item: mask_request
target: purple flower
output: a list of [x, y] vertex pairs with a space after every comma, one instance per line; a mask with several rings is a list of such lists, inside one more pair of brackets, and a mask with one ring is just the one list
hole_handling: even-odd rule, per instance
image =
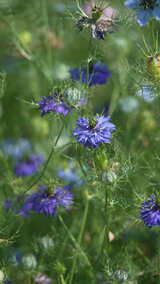
[[68, 210], [70, 206], [73, 202], [72, 198], [73, 196], [70, 190], [72, 188], [68, 185], [61, 188], [58, 187], [54, 189], [47, 188], [46, 186], [40, 187], [39, 191], [30, 195], [25, 198], [24, 204], [21, 210], [20, 209], [20, 213], [23, 217], [28, 216], [31, 211], [34, 211], [40, 214], [44, 214], [46, 216], [51, 216], [55, 217], [57, 212], [57, 207], [59, 206], [67, 210]]
[[12, 204], [10, 200], [6, 200], [3, 205], [4, 205], [4, 206], [6, 209], [7, 212], [11, 207]]
[[77, 136], [77, 141], [85, 146], [92, 147], [90, 148], [95, 148], [99, 146], [100, 144], [109, 143], [110, 143], [111, 133], [111, 132], [115, 130], [115, 125], [110, 122], [109, 121], [110, 117], [108, 116], [109, 117], [100, 116], [96, 115], [96, 116], [90, 119], [81, 117], [77, 122], [78, 127], [75, 129], [73, 135], [76, 136]]
[[[94, 63], [90, 64], [89, 68], [88, 81], [88, 85], [90, 86], [100, 84], [106, 84], [108, 83], [108, 79], [112, 77], [110, 77], [110, 72], [104, 63], [96, 62], [98, 63]], [[86, 84], [87, 74], [87, 68], [85, 67], [83, 68], [77, 68], [70, 70], [69, 71], [73, 82], [74, 81], [79, 81], [83, 83], [84, 84]]]
[[157, 200], [156, 195], [152, 194], [151, 197], [151, 199], [141, 204], [140, 212], [141, 214], [139, 218], [143, 220], [147, 227], [151, 228], [153, 226], [160, 226], [160, 206], [158, 201]]
[[13, 282], [11, 280], [7, 280], [7, 278], [4, 282], [4, 284], [11, 284]]
[[100, 5], [100, 7], [97, 6], [95, 2], [96, 1], [90, 1], [86, 2], [83, 8], [83, 16], [78, 20], [77, 25], [78, 29], [82, 32], [83, 28], [88, 27], [91, 29], [93, 38], [102, 39], [104, 40], [104, 36], [106, 32], [110, 32], [111, 30], [111, 28], [116, 17], [116, 12], [113, 8], [109, 7], [105, 8], [105, 5]]
[[40, 273], [38, 273], [38, 274], [35, 278], [35, 283], [38, 284], [52, 284], [53, 283], [51, 279], [47, 277], [47, 276]]
[[55, 93], [53, 96], [44, 97], [44, 95], [41, 100], [41, 101], [38, 102], [39, 106], [39, 109], [42, 110], [42, 114], [41, 115], [42, 117], [48, 113], [52, 111], [54, 112], [63, 114], [65, 117], [67, 114], [67, 113], [71, 114], [73, 109], [79, 107], [81, 107], [87, 103], [87, 99], [81, 96], [81, 92], [77, 89], [73, 88], [74, 89], [70, 88], [66, 90], [65, 89], [64, 94]]
[[132, 8], [136, 9], [137, 21], [140, 26], [143, 26], [148, 23], [151, 18], [153, 17], [159, 21], [160, 21], [160, 4], [159, 0], [129, 0], [124, 3], [126, 7], [131, 8]]
[[31, 176], [40, 166], [43, 162], [44, 164], [44, 159], [42, 155], [39, 155], [31, 154], [29, 157], [19, 160], [15, 167], [15, 172], [17, 176], [21, 176], [23, 177], [27, 176]]
[[47, 96], [49, 97], [42, 96], [42, 97], [41, 101], [37, 102], [39, 105], [39, 109], [42, 110], [42, 114], [41, 115], [42, 117], [48, 113], [52, 111], [55, 111], [57, 113], [61, 113], [65, 116], [67, 115], [68, 111], [69, 111], [67, 106], [64, 104], [62, 100], [58, 99], [58, 97], [56, 93], [54, 96]]

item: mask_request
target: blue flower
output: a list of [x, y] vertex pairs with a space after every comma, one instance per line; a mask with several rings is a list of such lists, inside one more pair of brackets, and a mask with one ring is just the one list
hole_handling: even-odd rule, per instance
[[67, 183], [68, 183], [72, 185], [81, 186], [83, 183], [84, 185], [84, 180], [81, 179], [76, 173], [74, 168], [70, 166], [70, 167], [64, 170], [61, 168], [58, 169], [58, 177], [67, 181]]
[[44, 214], [46, 216], [51, 216], [55, 217], [57, 212], [57, 207], [59, 206], [67, 210], [68, 210], [70, 206], [73, 202], [72, 197], [73, 199], [73, 196], [70, 190], [72, 188], [68, 185], [67, 185], [62, 188], [57, 187], [57, 188], [50, 189], [46, 186], [40, 187], [38, 192], [32, 194], [26, 197], [24, 204], [19, 213], [24, 217], [29, 215], [32, 211], [34, 211], [40, 214]]
[[15, 166], [15, 172], [17, 176], [21, 176], [23, 177], [27, 176], [31, 176], [40, 166], [43, 162], [44, 164], [44, 159], [42, 155], [40, 155], [30, 154], [29, 157], [25, 158], [19, 160]]
[[11, 284], [13, 282], [10, 280], [6, 279], [4, 282], [4, 284]]
[[77, 89], [74, 89], [70, 88], [66, 90], [65, 90], [63, 94], [56, 93], [52, 96], [44, 97], [43, 95], [41, 101], [37, 102], [39, 105], [39, 109], [42, 110], [42, 114], [41, 115], [42, 117], [48, 113], [53, 111], [54, 112], [63, 114], [65, 117], [69, 111], [69, 114], [71, 114], [74, 108], [86, 106], [84, 105], [87, 103], [87, 99], [81, 96], [81, 92]]
[[139, 218], [143, 220], [147, 227], [151, 228], [153, 226], [160, 226], [160, 206], [157, 201], [156, 198], [156, 196], [152, 194], [151, 197], [151, 199], [143, 203], [142, 204], [140, 210], [141, 215], [140, 216]]
[[[100, 84], [106, 84], [108, 83], [108, 79], [112, 77], [110, 77], [110, 72], [104, 63], [96, 62], [98, 63], [94, 63], [90, 64], [89, 68], [88, 81], [88, 85], [90, 86]], [[70, 70], [69, 71], [73, 82], [74, 81], [79, 81], [83, 83], [84, 84], [86, 84], [87, 74], [87, 68], [85, 67], [83, 68], [77, 68]]]
[[157, 0], [129, 0], [125, 2], [125, 6], [129, 8], [134, 8], [136, 9], [137, 21], [141, 27], [148, 23], [151, 17], [153, 17], [159, 21], [160, 21], [160, 2]]
[[94, 118], [88, 119], [81, 117], [77, 122], [78, 127], [75, 129], [73, 135], [76, 136], [77, 136], [77, 141], [85, 146], [92, 147], [90, 148], [95, 148], [99, 146], [100, 144], [109, 143], [110, 143], [111, 133], [111, 132], [115, 130], [115, 125], [110, 122], [109, 121], [110, 117], [108, 116], [109, 117], [100, 116], [96, 115]]
[[42, 114], [41, 115], [42, 117], [48, 113], [52, 111], [55, 111], [57, 113], [61, 113], [65, 116], [68, 112], [68, 109], [66, 105], [60, 100], [58, 102], [57, 97], [57, 95], [56, 94], [53, 96], [47, 96], [49, 97], [42, 96], [42, 97], [41, 101], [37, 102], [39, 105], [39, 109], [42, 110]]
[[13, 141], [15, 140], [11, 138], [6, 140], [1, 144], [2, 153], [3, 152], [5, 156], [11, 157], [17, 159], [21, 158], [25, 153], [31, 150], [31, 146], [28, 140], [23, 138], [20, 138], [17, 142]]

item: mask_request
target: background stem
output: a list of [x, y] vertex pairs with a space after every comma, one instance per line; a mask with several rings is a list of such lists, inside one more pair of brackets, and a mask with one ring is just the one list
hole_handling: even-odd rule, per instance
[[[78, 245], [79, 246], [80, 246], [82, 239], [87, 218], [89, 203], [88, 193], [86, 190], [85, 202], [85, 206], [84, 213], [82, 221], [80, 230], [77, 241]], [[76, 250], [73, 261], [72, 268], [70, 274], [69, 282], [67, 283], [72, 284], [73, 278], [75, 271], [76, 265], [78, 254], [78, 249], [76, 249]]]

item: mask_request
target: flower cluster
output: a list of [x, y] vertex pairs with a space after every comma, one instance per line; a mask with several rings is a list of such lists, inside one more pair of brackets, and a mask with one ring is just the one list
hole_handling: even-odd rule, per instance
[[74, 130], [73, 135], [77, 137], [77, 141], [85, 146], [92, 147], [90, 148], [95, 148], [102, 144], [106, 143], [110, 143], [111, 133], [111, 132], [115, 130], [115, 125], [113, 124], [109, 121], [110, 117], [98, 116], [97, 114], [96, 116], [90, 119], [81, 117], [77, 122], [78, 127]]
[[80, 106], [85, 104], [88, 101], [83, 97], [79, 97], [81, 98], [77, 101], [75, 106], [74, 102], [71, 106], [70, 101], [72, 101], [72, 95], [74, 95], [75, 91], [70, 89], [71, 90], [66, 90], [63, 95], [56, 93], [52, 96], [47, 96], [49, 97], [42, 96], [41, 101], [37, 102], [38, 105], [39, 103], [39, 108], [42, 112], [41, 115], [42, 117], [47, 114], [51, 112], [54, 112], [63, 114], [65, 116], [69, 113], [71, 114], [74, 107]]
[[68, 112], [68, 108], [67, 107], [62, 101], [61, 99], [57, 100], [57, 94], [54, 94], [56, 95], [46, 97], [44, 96], [43, 95], [41, 101], [37, 102], [39, 104], [39, 108], [42, 112], [41, 116], [43, 117], [43, 116], [52, 111], [55, 111], [56, 113], [60, 113], [64, 115], [65, 116], [66, 116]]
[[97, 6], [95, 2], [93, 1], [90, 1], [86, 2], [83, 8], [83, 16], [78, 20], [77, 25], [78, 29], [82, 32], [83, 28], [88, 27], [90, 28], [92, 33], [92, 37], [95, 38], [104, 40], [105, 33], [107, 32], [111, 32], [111, 29], [113, 25], [113, 23], [116, 17], [116, 13], [114, 9], [110, 7], [105, 8], [105, 5]]
[[57, 207], [61, 207], [67, 210], [71, 207], [70, 206], [73, 202], [73, 196], [70, 190], [72, 188], [68, 185], [67, 185], [62, 188], [56, 187], [58, 188], [47, 188], [47, 186], [40, 186], [38, 191], [29, 195], [25, 198], [24, 204], [20, 211], [19, 212], [23, 217], [28, 216], [29, 216], [30, 213], [34, 211], [40, 214], [44, 214], [46, 216], [51, 216], [55, 217], [57, 213]]
[[17, 176], [21, 176], [23, 177], [27, 176], [31, 176], [41, 165], [42, 164], [44, 163], [44, 159], [42, 155], [39, 155], [31, 154], [26, 157], [19, 160], [15, 166], [15, 172]]
[[149, 22], [149, 21], [152, 17], [159, 21], [160, 21], [160, 4], [159, 0], [129, 0], [125, 2], [125, 6], [129, 8], [134, 8], [136, 11], [137, 18], [137, 22], [138, 22], [140, 26], [143, 26]]
[[[96, 63], [91, 63], [90, 62], [89, 67], [87, 72], [87, 67], [79, 68], [72, 69], [69, 71], [72, 79], [72, 81], [78, 81], [84, 83], [82, 84], [86, 84], [88, 79], [88, 85], [91, 86], [93, 86], [101, 84], [107, 84], [110, 77], [110, 72], [104, 63], [98, 62]], [[87, 79], [87, 74], [88, 76], [88, 78]], [[88, 74], [87, 73], [88, 71]]]
[[143, 220], [147, 227], [151, 228], [153, 226], [160, 226], [160, 205], [157, 200], [156, 195], [152, 194], [151, 197], [151, 199], [143, 203], [142, 204], [140, 210], [141, 215], [140, 216], [139, 218]]

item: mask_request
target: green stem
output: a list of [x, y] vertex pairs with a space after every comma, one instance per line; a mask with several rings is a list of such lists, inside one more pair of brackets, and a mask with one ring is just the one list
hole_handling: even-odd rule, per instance
[[[110, 223], [111, 209], [110, 205], [111, 199], [111, 191], [109, 188], [108, 191], [106, 193], [106, 204], [105, 208], [106, 212], [106, 225], [105, 229], [104, 244], [104, 250], [105, 248], [108, 255], [109, 253], [109, 227]], [[105, 241], [106, 243], [106, 248], [105, 245]]]
[[111, 198], [111, 191], [107, 188], [106, 192], [106, 196], [105, 211], [105, 226], [103, 232], [103, 237], [101, 246], [99, 252], [98, 251], [97, 261], [99, 260], [99, 256], [100, 258], [103, 251], [104, 252], [109, 256], [109, 228], [110, 220], [111, 210], [110, 206]]
[[[77, 241], [79, 247], [81, 244], [82, 238], [84, 231], [84, 230], [86, 223], [88, 211], [89, 203], [88, 193], [86, 190], [85, 203], [85, 208], [83, 217], [80, 230]], [[70, 275], [69, 282], [67, 283], [72, 284], [73, 279], [75, 271], [77, 259], [78, 257], [78, 248], [75, 253], [72, 266]]]
[[148, 258], [148, 257], [145, 256], [145, 255], [140, 248], [136, 246], [136, 249], [139, 254], [140, 255], [141, 255], [146, 263], [149, 267], [153, 268], [153, 266], [151, 262]]
[[60, 275], [61, 284], [65, 284], [65, 281], [63, 275]]
[[34, 185], [36, 185], [44, 174], [52, 157], [52, 156], [55, 151], [55, 147], [56, 147], [60, 137], [63, 131], [65, 124], [64, 120], [63, 123], [59, 133], [55, 142], [54, 145], [53, 145], [47, 160], [40, 174], [36, 180], [32, 183], [26, 191], [25, 193], [31, 189]]
[[[88, 60], [86, 70], [86, 85], [88, 89], [89, 87], [89, 70], [90, 64], [89, 59], [90, 59], [88, 54]], [[91, 33], [91, 37], [90, 37], [88, 46], [89, 54], [90, 54], [92, 46], [92, 35]]]
[[60, 221], [67, 233], [69, 238], [70, 238], [75, 246], [83, 256], [88, 266], [90, 266], [92, 269], [92, 266], [87, 256], [84, 251], [83, 251], [81, 247], [76, 241], [76, 240], [68, 228], [65, 224], [62, 217], [60, 215], [59, 218]]
[[160, 284], [160, 231], [158, 234], [158, 265], [157, 269], [158, 277], [158, 283]]

